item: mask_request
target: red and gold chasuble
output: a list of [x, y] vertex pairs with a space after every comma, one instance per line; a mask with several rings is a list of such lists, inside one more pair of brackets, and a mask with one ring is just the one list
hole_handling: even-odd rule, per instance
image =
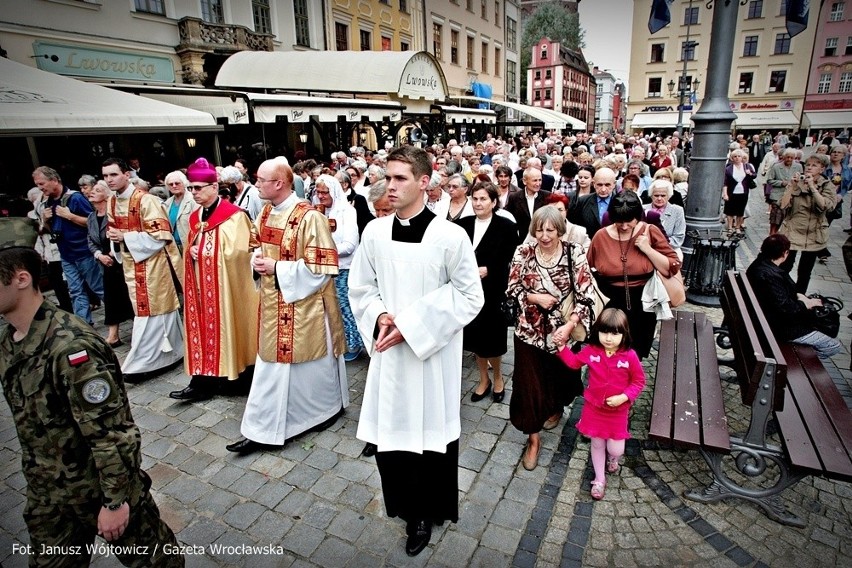
[[129, 198], [121, 199], [116, 196], [111, 197], [108, 206], [108, 226], [126, 231], [146, 233], [154, 239], [168, 242], [164, 248], [142, 262], [135, 262], [125, 243], [121, 245], [122, 265], [130, 296], [137, 317], [145, 317], [161, 315], [178, 310], [180, 306], [175, 280], [181, 285], [183, 276], [183, 266], [177, 246], [173, 241], [170, 224], [158, 198], [135, 189]]
[[[210, 217], [205, 223], [201, 221], [202, 209], [197, 209], [190, 215], [188, 239], [184, 246], [185, 297], [184, 316], [186, 335], [185, 369], [188, 375], [223, 376], [233, 380], [249, 365], [254, 364], [257, 351], [257, 297], [253, 292], [255, 286], [250, 265], [252, 250], [259, 246], [255, 229], [249, 218], [242, 209], [221, 199]], [[198, 258], [194, 261], [189, 253], [191, 246], [198, 246]]]
[[[334, 355], [339, 357], [346, 349], [342, 318], [333, 280], [329, 279], [316, 293], [291, 304], [284, 301], [276, 285], [276, 276], [262, 275], [260, 281], [260, 300], [258, 330], [258, 353], [265, 362], [298, 363], [316, 360], [328, 355], [325, 320], [328, 316]], [[257, 220], [258, 230], [263, 256], [282, 261], [296, 261], [303, 259], [306, 267], [315, 274], [338, 275], [338, 253], [330, 232], [328, 220], [306, 202], [302, 201], [277, 215], [269, 203], [265, 206]]]

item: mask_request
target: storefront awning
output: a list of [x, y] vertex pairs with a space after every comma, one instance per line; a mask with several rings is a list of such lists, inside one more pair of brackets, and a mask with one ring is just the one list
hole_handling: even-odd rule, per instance
[[852, 111], [828, 110], [830, 111], [805, 111], [803, 117], [803, 127], [807, 129], [834, 128], [845, 128], [852, 124]]
[[215, 81], [216, 87], [277, 90], [284, 91], [368, 93], [413, 99], [444, 100], [447, 95], [446, 80], [440, 65], [432, 55], [424, 51], [277, 51], [271, 52], [243, 51], [231, 55], [220, 68]]
[[434, 108], [439, 109], [444, 115], [448, 124], [454, 123], [481, 123], [494, 124], [496, 121], [496, 111], [484, 109], [467, 108], [449, 105], [434, 105]]
[[211, 114], [145, 98], [28, 67], [5, 58], [0, 59], [0, 136], [48, 136], [53, 135], [191, 131], [222, 130]]
[[737, 112], [737, 117], [734, 123], [737, 129], [750, 128], [797, 128], [799, 124], [799, 120], [791, 110], [780, 110], [778, 111], [750, 112]]
[[[631, 123], [631, 128], [635, 129], [658, 128], [677, 128], [679, 112], [637, 112], [633, 117]], [[692, 112], [683, 112], [683, 124], [689, 127]]]
[[454, 99], [482, 102], [513, 109], [520, 113], [528, 116], [535, 121], [543, 122], [546, 129], [566, 129], [586, 131], [586, 123], [567, 114], [550, 109], [525, 105], [509, 101], [497, 101], [480, 97], [468, 96], [455, 96]]
[[275, 122], [278, 117], [286, 117], [290, 123], [307, 123], [311, 116], [316, 116], [320, 122], [337, 122], [339, 117], [343, 116], [346, 122], [359, 122], [365, 118], [371, 121], [381, 121], [387, 118], [391, 123], [401, 119], [404, 107], [399, 102], [362, 99], [353, 99], [253, 93], [246, 93], [256, 122], [270, 123]]

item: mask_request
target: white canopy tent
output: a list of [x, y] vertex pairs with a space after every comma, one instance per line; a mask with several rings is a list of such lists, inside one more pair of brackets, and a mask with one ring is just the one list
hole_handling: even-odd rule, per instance
[[124, 134], [144, 132], [207, 131], [223, 130], [211, 114], [141, 97], [47, 72], [17, 63], [5, 58], [0, 59], [0, 136], [45, 136], [79, 134]]
[[568, 128], [573, 130], [586, 131], [586, 123], [567, 114], [550, 109], [525, 105], [509, 101], [499, 101], [473, 96], [456, 96], [452, 99], [467, 100], [488, 103], [494, 105], [507, 107], [530, 117], [534, 120], [543, 122], [546, 129], [563, 129]]

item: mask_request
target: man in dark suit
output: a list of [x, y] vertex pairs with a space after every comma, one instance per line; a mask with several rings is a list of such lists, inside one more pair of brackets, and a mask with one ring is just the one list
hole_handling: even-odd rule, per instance
[[571, 204], [577, 204], [569, 209], [569, 221], [585, 227], [590, 238], [600, 229], [603, 215], [607, 210], [616, 185], [616, 173], [608, 168], [601, 168], [595, 174], [593, 181], [595, 193], [577, 199], [569, 198]]
[[752, 140], [747, 145], [747, 150], [749, 155], [748, 162], [752, 165], [757, 172], [766, 154], [765, 148], [764, 147], [760, 140], [760, 135], [756, 134], [752, 136]]
[[520, 240], [524, 239], [528, 233], [532, 215], [535, 211], [545, 205], [545, 198], [551, 193], [541, 189], [542, 183], [542, 174], [540, 170], [534, 167], [527, 167], [523, 174], [524, 190], [509, 194], [505, 209], [515, 217]]

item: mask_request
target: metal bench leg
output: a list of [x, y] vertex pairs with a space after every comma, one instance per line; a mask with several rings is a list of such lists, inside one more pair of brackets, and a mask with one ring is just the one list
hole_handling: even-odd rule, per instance
[[768, 462], [772, 462], [778, 468], [779, 474], [778, 480], [773, 486], [766, 489], [743, 487], [725, 474], [722, 463], [724, 455], [700, 449], [702, 455], [713, 473], [713, 480], [709, 486], [703, 489], [689, 490], [684, 493], [685, 497], [698, 502], [709, 503], [732, 497], [741, 498], [760, 506], [768, 517], [782, 524], [802, 528], [807, 524], [800, 518], [786, 510], [779, 494], [808, 475], [792, 471], [780, 451], [746, 445], [732, 438], [731, 448], [737, 470], [746, 477], [755, 477], [762, 474], [767, 468]]

